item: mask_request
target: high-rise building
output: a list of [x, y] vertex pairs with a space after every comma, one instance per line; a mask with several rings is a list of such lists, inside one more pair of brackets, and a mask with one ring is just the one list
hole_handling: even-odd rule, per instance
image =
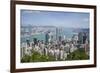
[[37, 38], [35, 38], [33, 39], [35, 46], [37, 43]]
[[30, 40], [26, 40], [27, 46], [30, 47]]
[[59, 36], [59, 40], [61, 43], [62, 38], [63, 37]]
[[80, 32], [78, 35], [78, 40], [80, 44], [85, 44], [86, 39], [87, 37], [85, 32]]
[[62, 29], [60, 28], [56, 28], [56, 39], [57, 41], [61, 41], [62, 35]]
[[53, 42], [53, 33], [51, 32], [48, 33], [49, 37], [49, 42]]
[[26, 47], [26, 43], [21, 43], [21, 58], [23, 58], [25, 54]]
[[45, 35], [45, 42], [46, 44], [49, 43], [49, 33], [48, 31]]
[[85, 44], [85, 52], [88, 56], [89, 54], [90, 50], [89, 47], [90, 49], [88, 39], [86, 39]]
[[79, 35], [75, 34], [72, 36], [72, 42], [73, 44], [77, 44], [78, 40], [78, 36]]
[[56, 28], [56, 40], [58, 40], [58, 28]]
[[83, 33], [83, 44], [85, 44], [87, 38], [86, 33]]

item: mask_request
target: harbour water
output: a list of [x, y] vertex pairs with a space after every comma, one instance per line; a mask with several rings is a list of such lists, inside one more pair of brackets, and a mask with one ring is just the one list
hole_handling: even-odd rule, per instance
[[[61, 33], [60, 31], [58, 35], [65, 36], [67, 38], [72, 38], [72, 36], [78, 34], [80, 32], [86, 32], [88, 35], [89, 38], [89, 28], [61, 28]], [[45, 41], [45, 33], [40, 33], [38, 34], [32, 35], [30, 34], [26, 36], [23, 36], [21, 33], [21, 43], [26, 42], [27, 39], [31, 41], [33, 41], [33, 38], [38, 38], [36, 39]], [[56, 37], [56, 32], [54, 33], [53, 31], [54, 40]], [[30, 30], [29, 33], [31, 32]], [[21, 32], [23, 32], [22, 30]]]

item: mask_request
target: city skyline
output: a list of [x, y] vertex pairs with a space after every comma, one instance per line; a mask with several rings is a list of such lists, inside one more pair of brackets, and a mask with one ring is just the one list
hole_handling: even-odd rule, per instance
[[[89, 13], [69, 12], [65, 12], [47, 11], [38, 11], [26, 10], [22, 10], [21, 13], [21, 48], [21, 61], [22, 63], [29, 62], [40, 62], [57, 61], [61, 61], [78, 60], [86, 60], [90, 58], [90, 54], [89, 56], [90, 51], [89, 34]], [[64, 28], [61, 28], [62, 26]], [[47, 27], [42, 27], [45, 26]], [[58, 28], [59, 26], [60, 28]], [[67, 26], [67, 30], [66, 28]], [[73, 29], [70, 29], [71, 28]], [[75, 28], [77, 29], [74, 29]]]
[[82, 13], [76, 12], [64, 12], [50, 11], [46, 11], [32, 10], [21, 10], [21, 25], [23, 26], [27, 25], [40, 26], [53, 26], [60, 27], [75, 28], [89, 28], [89, 13], [84, 13], [80, 12]]

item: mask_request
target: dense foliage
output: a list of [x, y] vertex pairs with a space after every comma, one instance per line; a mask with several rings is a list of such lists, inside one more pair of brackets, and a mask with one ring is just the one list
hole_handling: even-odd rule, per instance
[[[38, 52], [34, 52], [33, 50], [33, 54], [31, 56], [27, 55], [24, 56], [21, 60], [21, 62], [45, 62], [52, 61], [56, 61], [54, 57], [49, 55], [48, 56], [44, 55], [40, 55]], [[67, 56], [66, 60], [84, 60], [89, 59], [89, 56], [83, 51], [85, 50], [79, 50], [79, 49], [71, 53]], [[57, 61], [62, 61], [60, 59]]]
[[41, 55], [37, 52], [32, 52], [34, 53], [30, 56], [26, 55], [21, 59], [21, 62], [42, 62], [51, 61], [55, 61], [55, 58], [54, 57], [49, 55], [50, 56], [42, 55]]
[[84, 52], [86, 51], [82, 50], [79, 49], [75, 51], [74, 52], [69, 54], [67, 58], [67, 60], [82, 60], [89, 59], [89, 56]]

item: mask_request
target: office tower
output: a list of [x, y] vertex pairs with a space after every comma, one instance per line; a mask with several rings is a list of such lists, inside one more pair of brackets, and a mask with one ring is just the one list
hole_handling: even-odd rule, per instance
[[83, 44], [83, 33], [81, 32], [79, 32], [78, 37], [79, 44]]
[[26, 43], [21, 43], [21, 58], [23, 58], [25, 54], [26, 50], [25, 52], [26, 48]]
[[72, 42], [73, 44], [77, 44], [78, 40], [78, 36], [79, 35], [75, 34], [72, 36]]
[[56, 28], [56, 39], [57, 41], [61, 41], [62, 37], [62, 29], [60, 28]]
[[86, 33], [83, 33], [83, 44], [85, 44], [87, 36], [86, 37]]
[[34, 44], [35, 46], [37, 43], [37, 38], [33, 38]]
[[27, 46], [30, 47], [30, 40], [26, 40]]
[[45, 37], [45, 42], [46, 44], [49, 43], [49, 32], [46, 32]]
[[80, 32], [78, 35], [79, 43], [81, 44], [85, 44], [85, 42], [87, 38], [87, 37], [85, 32]]
[[50, 43], [53, 42], [53, 33], [51, 31], [49, 34], [49, 41]]
[[62, 41], [62, 37], [60, 35], [59, 37], [59, 41], [61, 42]]
[[58, 28], [56, 28], [56, 40], [58, 40]]
[[88, 39], [86, 39], [85, 44], [85, 52], [88, 56], [89, 54], [90, 49], [88, 48], [90, 48], [89, 45]]

